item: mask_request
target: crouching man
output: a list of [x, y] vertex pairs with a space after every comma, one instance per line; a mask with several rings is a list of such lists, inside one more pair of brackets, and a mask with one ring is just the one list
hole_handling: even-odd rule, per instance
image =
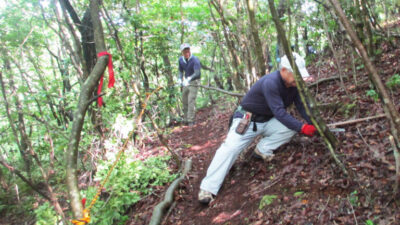
[[[301, 133], [309, 136], [313, 136], [316, 130], [305, 111], [297, 89], [292, 68], [287, 57], [285, 55], [281, 60], [280, 65], [278, 70], [262, 77], [254, 84], [242, 100], [234, 114], [232, 124], [225, 140], [216, 152], [214, 157], [200, 186], [200, 191], [198, 195], [199, 202], [206, 204], [212, 201], [217, 194], [227, 174], [240, 153], [249, 146], [258, 135], [262, 135], [263, 137], [256, 146], [254, 153], [268, 163], [274, 156], [273, 151], [290, 140], [297, 133]], [[296, 63], [303, 79], [310, 76], [306, 68], [304, 59], [296, 53], [293, 53]], [[289, 114], [286, 110], [293, 102], [298, 111], [307, 122], [304, 124]]]

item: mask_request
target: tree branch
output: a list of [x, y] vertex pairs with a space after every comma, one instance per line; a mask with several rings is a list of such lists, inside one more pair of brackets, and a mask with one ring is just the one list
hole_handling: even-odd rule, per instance
[[0, 164], [4, 166], [6, 168], [12, 173], [16, 175], [24, 182], [30, 187], [31, 187], [31, 189], [35, 191], [44, 198], [50, 202], [51, 202], [51, 198], [44, 193], [40, 190], [33, 184], [18, 170], [8, 164], [3, 160], [0, 160]]

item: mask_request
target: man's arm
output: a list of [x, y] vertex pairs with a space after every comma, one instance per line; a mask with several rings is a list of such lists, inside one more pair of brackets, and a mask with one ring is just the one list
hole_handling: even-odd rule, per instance
[[200, 70], [195, 70], [194, 73], [189, 77], [191, 77], [190, 80], [194, 80], [198, 78], [200, 78]]
[[200, 73], [201, 67], [201, 65], [199, 59], [196, 57], [194, 57], [194, 62], [193, 66], [194, 72], [191, 76], [190, 74], [190, 80], [194, 80], [200, 78], [201, 72]]
[[179, 72], [178, 79], [182, 81], [183, 75], [183, 68], [181, 64], [181, 56], [178, 60], [178, 70]]
[[280, 95], [279, 96], [279, 91], [277, 85], [272, 82], [264, 82], [263, 87], [263, 94], [266, 100], [268, 105], [272, 112], [275, 118], [283, 124], [290, 129], [300, 132], [303, 125], [300, 121], [295, 118], [288, 113], [287, 112], [284, 106], [284, 104]]

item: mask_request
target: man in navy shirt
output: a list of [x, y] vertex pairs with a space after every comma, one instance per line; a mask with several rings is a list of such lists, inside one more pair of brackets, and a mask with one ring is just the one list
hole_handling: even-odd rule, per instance
[[[313, 136], [316, 130], [305, 111], [298, 92], [295, 81], [293, 71], [287, 57], [285, 56], [281, 58], [279, 70], [264, 76], [257, 81], [251, 88], [242, 100], [239, 107], [234, 113], [231, 127], [225, 140], [217, 151], [207, 171], [207, 175], [202, 181], [198, 198], [201, 203], [208, 204], [218, 192], [222, 184], [225, 177], [238, 156], [258, 135], [262, 135], [263, 137], [256, 146], [254, 153], [265, 161], [270, 162], [274, 156], [273, 151], [290, 140], [297, 133], [301, 133], [309, 136]], [[296, 63], [303, 78], [309, 77], [304, 60], [299, 54], [293, 53]], [[306, 123], [300, 121], [288, 113], [286, 110], [293, 102]], [[248, 128], [244, 132], [240, 132], [237, 128], [243, 118], [248, 118], [251, 112], [251, 117]]]
[[195, 120], [195, 110], [198, 87], [192, 85], [198, 85], [200, 78], [200, 71], [201, 67], [199, 59], [195, 56], [191, 54], [190, 45], [184, 42], [180, 47], [182, 55], [179, 59], [179, 72], [178, 83], [183, 86], [182, 97], [184, 116], [184, 122], [190, 126], [194, 124]]

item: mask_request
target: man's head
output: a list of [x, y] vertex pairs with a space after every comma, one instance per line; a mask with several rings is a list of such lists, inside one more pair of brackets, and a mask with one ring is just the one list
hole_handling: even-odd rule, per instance
[[[282, 57], [279, 68], [283, 80], [284, 80], [286, 87], [295, 87], [296, 85], [294, 77], [293, 70], [289, 61], [286, 55]], [[305, 60], [298, 54], [294, 52], [293, 51], [293, 56], [295, 60], [295, 62], [298, 68], [303, 79], [308, 77], [310, 76], [306, 68], [305, 64]]]
[[181, 43], [180, 49], [184, 58], [188, 59], [189, 58], [191, 54], [190, 49], [190, 45], [187, 43], [183, 43], [182, 45]]

